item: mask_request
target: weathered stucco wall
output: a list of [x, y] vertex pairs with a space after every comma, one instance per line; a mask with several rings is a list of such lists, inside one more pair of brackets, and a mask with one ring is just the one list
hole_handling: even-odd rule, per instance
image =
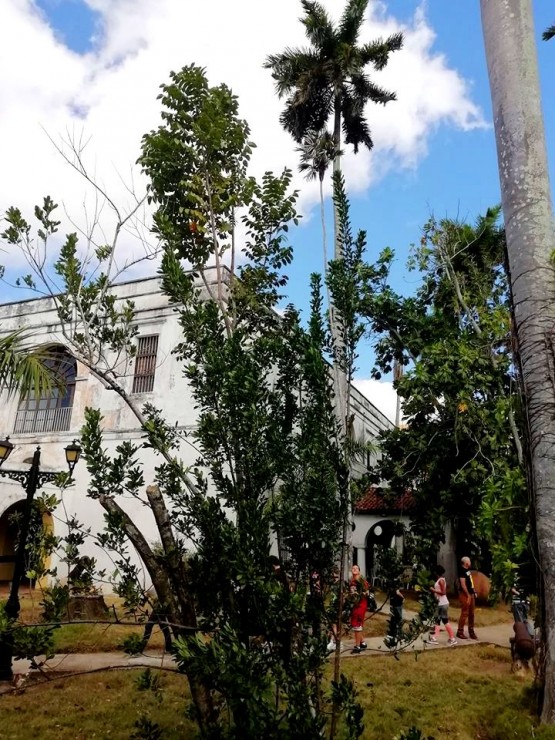
[[[69, 430], [65, 432], [14, 434], [14, 427], [19, 398], [0, 395], [0, 439], [8, 435], [16, 446], [5, 468], [24, 468], [37, 445], [41, 446], [43, 468], [49, 470], [65, 470], [64, 447], [78, 436], [84, 421], [85, 407], [90, 406], [100, 409], [104, 417], [105, 447], [111, 453], [122, 440], [141, 441], [141, 435], [136, 418], [118, 394], [102, 385], [86, 367], [78, 363], [76, 383]], [[118, 285], [114, 290], [121, 300], [130, 299], [134, 301], [139, 336], [159, 335], [154, 388], [151, 393], [136, 394], [132, 397], [141, 405], [147, 401], [160, 409], [167, 420], [184, 430], [192, 430], [196, 422], [196, 415], [188, 385], [182, 374], [182, 367], [171, 353], [181, 338], [177, 317], [161, 290], [159, 278], [149, 278]], [[34, 344], [65, 345], [52, 301], [47, 298], [0, 305], [0, 336], [24, 327], [29, 329]], [[67, 515], [73, 514], [94, 533], [102, 529], [104, 511], [97, 502], [86, 496], [88, 478], [84, 462], [80, 462], [75, 471], [75, 485], [63, 495]], [[352, 388], [352, 408], [355, 437], [360, 440], [374, 439], [380, 429], [392, 426], [388, 419], [371, 404], [358, 390]], [[131, 499], [125, 502], [125, 507], [150, 542], [156, 540], [156, 530], [148, 508]], [[16, 501], [24, 498], [23, 487], [0, 477], [0, 515]], [[120, 378], [127, 392], [131, 394], [135, 360], [120, 363]], [[98, 558], [100, 567], [113, 570], [113, 565], [92, 539], [82, 553]], [[146, 485], [152, 482], [156, 460], [150, 450], [141, 451]], [[191, 444], [183, 444], [181, 451], [185, 464], [193, 464], [198, 454]], [[355, 463], [355, 475], [365, 471], [368, 459]], [[55, 533], [64, 535], [64, 525], [60, 518], [55, 518]]]

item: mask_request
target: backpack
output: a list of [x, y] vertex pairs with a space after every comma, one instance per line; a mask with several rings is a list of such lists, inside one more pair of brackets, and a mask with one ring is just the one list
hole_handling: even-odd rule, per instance
[[514, 642], [515, 651], [518, 657], [524, 660], [528, 660], [534, 657], [535, 653], [535, 643], [529, 632], [528, 628], [525, 622], [515, 622], [513, 628], [515, 633]]

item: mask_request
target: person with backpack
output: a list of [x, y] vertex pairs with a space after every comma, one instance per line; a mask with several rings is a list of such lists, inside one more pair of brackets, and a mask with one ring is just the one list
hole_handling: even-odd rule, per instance
[[403, 640], [403, 612], [404, 596], [397, 584], [392, 584], [389, 590], [390, 618], [388, 626], [388, 631], [383, 643], [390, 649], [394, 648]]
[[447, 586], [445, 576], [445, 568], [438, 564], [435, 569], [436, 581], [431, 590], [436, 598], [437, 602], [437, 609], [434, 630], [430, 634], [428, 642], [432, 644], [438, 644], [438, 637], [440, 630], [440, 624], [443, 623], [448, 634], [448, 645], [452, 646], [457, 644], [453, 629], [450, 624], [448, 615], [449, 603], [447, 595]]
[[358, 654], [367, 648], [367, 644], [363, 641], [363, 632], [364, 622], [368, 606], [369, 583], [361, 576], [359, 565], [352, 565], [352, 577], [349, 583], [349, 599], [352, 605], [350, 620], [355, 640], [355, 645], [351, 652], [354, 654]]
[[[456, 636], [460, 639], [469, 639], [479, 640], [474, 630], [475, 608], [476, 591], [474, 585], [471, 568], [471, 561], [469, 557], [465, 556], [461, 558], [461, 562], [458, 573], [458, 577], [459, 597], [461, 605], [461, 612], [458, 624], [458, 628]], [[464, 631], [464, 627], [468, 619], [468, 638]]]

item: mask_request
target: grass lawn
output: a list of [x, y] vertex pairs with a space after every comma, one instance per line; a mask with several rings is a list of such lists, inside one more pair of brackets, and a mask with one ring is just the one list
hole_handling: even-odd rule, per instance
[[[62, 653], [108, 652], [118, 650], [123, 639], [132, 633], [142, 635], [144, 626], [140, 624], [135, 625], [118, 625], [115, 621], [111, 624], [85, 624], [79, 623], [64, 625], [54, 632], [54, 651]], [[382, 609], [374, 614], [368, 613], [365, 625], [365, 636], [370, 637], [384, 636], [387, 631], [387, 623], [389, 619], [389, 608], [384, 594], [378, 591], [376, 595], [377, 604]], [[476, 628], [513, 621], [508, 606], [503, 604], [494, 607], [486, 606], [476, 608]], [[20, 619], [27, 623], [37, 623], [41, 621], [40, 596], [38, 592], [24, 592], [21, 597], [21, 608]], [[114, 596], [106, 596], [105, 600], [111, 611], [107, 617], [107, 621], [114, 620], [114, 610], [120, 620], [127, 620], [121, 608], [120, 600]], [[159, 628], [155, 627], [148, 645], [148, 649], [162, 649], [164, 645], [163, 637]], [[410, 617], [409, 612], [419, 611], [419, 603], [415, 594], [408, 592], [405, 601], [406, 618]], [[455, 624], [459, 617], [460, 611], [457, 599], [452, 599], [450, 610], [451, 623]]]
[[[118, 624], [115, 617], [129, 623], [130, 618], [123, 613], [120, 598], [113, 596], [105, 596], [105, 601], [110, 610], [106, 617], [106, 623], [80, 623], [64, 624], [54, 632], [54, 651], [61, 653], [78, 653], [107, 652], [119, 650], [122, 640], [130, 634], [135, 634], [142, 636], [144, 629], [144, 624]], [[20, 597], [21, 607], [19, 619], [23, 622], [29, 624], [41, 623], [40, 592], [24, 592]], [[162, 649], [164, 645], [163, 636], [158, 626], [155, 626], [148, 645], [149, 649]]]
[[[555, 729], [537, 728], [533, 714], [532, 678], [511, 675], [508, 649], [477, 645], [473, 646], [426, 652], [416, 658], [413, 652], [396, 660], [391, 656], [359, 656], [343, 661], [343, 671], [356, 681], [359, 697], [365, 708], [365, 740], [391, 740], [402, 731], [414, 725], [437, 740], [507, 740], [511, 738], [547, 740], [555, 740]], [[92, 738], [129, 738], [141, 713], [160, 725], [163, 739], [194, 738], [194, 727], [184, 715], [187, 698], [186, 680], [182, 677], [168, 672], [161, 674], [162, 702], [150, 691], [138, 692], [135, 681], [141, 671], [117, 671], [60, 679], [29, 688], [23, 694], [0, 696], [0, 738], [7, 740], [26, 740], [32, 737], [61, 740], [88, 740]]]

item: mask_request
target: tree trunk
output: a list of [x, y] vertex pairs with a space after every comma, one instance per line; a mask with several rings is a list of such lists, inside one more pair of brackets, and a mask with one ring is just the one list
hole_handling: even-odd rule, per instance
[[[336, 411], [341, 432], [344, 436], [347, 432], [347, 399], [349, 390], [345, 373], [335, 360], [333, 366], [334, 387]], [[336, 95], [334, 107], [334, 121], [333, 140], [336, 154], [333, 163], [333, 175], [341, 171], [341, 157], [340, 153], [341, 143], [341, 107], [340, 98]], [[344, 346], [344, 339], [341, 335], [335, 306], [331, 304], [329, 308], [330, 312], [330, 326], [333, 340], [338, 352], [342, 355]], [[339, 238], [339, 216], [337, 207], [334, 199], [334, 260], [342, 260], [342, 250]]]
[[482, 21], [491, 91], [501, 187], [514, 306], [515, 326], [522, 367], [530, 448], [530, 477], [535, 508], [538, 548], [544, 599], [543, 643], [545, 654], [544, 695], [542, 721], [555, 723], [555, 544], [555, 466], [552, 458], [555, 441], [555, 277], [550, 255], [555, 246], [555, 236], [540, 97], [531, 0], [481, 0]]
[[[182, 636], [186, 638], [196, 631], [196, 617], [194, 607], [189, 597], [180, 589], [180, 594], [173, 594], [167, 571], [161, 566], [142, 533], [127, 514], [111, 496], [100, 495], [99, 502], [107, 512], [120, 518], [123, 529], [140, 556], [148, 572], [159, 600], [168, 611], [168, 615], [172, 624], [172, 630], [176, 636]], [[212, 730], [216, 725], [217, 713], [210, 690], [198, 677], [192, 674], [186, 674], [188, 679], [198, 724], [201, 732], [201, 737], [210, 737]], [[181, 629], [177, 626], [183, 616], [188, 621]], [[181, 594], [179, 604], [175, 603]], [[151, 491], [151, 495], [155, 498], [156, 494]]]
[[[323, 189], [323, 175], [319, 179], [320, 206], [320, 210], [322, 233], [323, 257], [323, 275], [327, 273], [328, 264], [327, 243], [327, 235], [325, 213], [325, 203]], [[328, 302], [329, 300], [329, 290], [328, 292]]]
[[[339, 96], [336, 95], [334, 107], [334, 119], [333, 142], [335, 150], [335, 154], [333, 164], [333, 173], [341, 172], [341, 105]], [[340, 247], [338, 235], [339, 227], [339, 221], [337, 209], [334, 203], [334, 259], [339, 260], [342, 256], [342, 252]]]

